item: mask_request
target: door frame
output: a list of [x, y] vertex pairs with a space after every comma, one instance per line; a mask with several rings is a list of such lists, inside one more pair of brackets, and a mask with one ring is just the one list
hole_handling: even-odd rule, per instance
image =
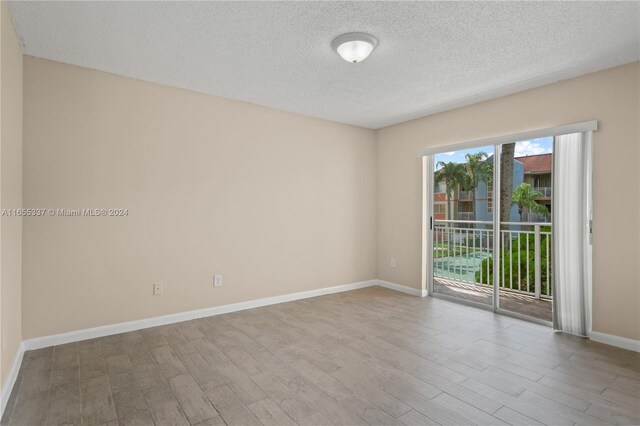
[[422, 155], [423, 173], [423, 186], [422, 243], [422, 284], [421, 288], [423, 295], [425, 291], [428, 296], [433, 296], [433, 256], [428, 254], [433, 252], [433, 231], [434, 187], [432, 180], [434, 169], [433, 155]]
[[[422, 289], [429, 296], [453, 301], [536, 323], [551, 326], [552, 322], [505, 310], [500, 308], [499, 301], [500, 274], [495, 272], [500, 270], [500, 256], [494, 256], [500, 249], [500, 215], [494, 213], [500, 211], [500, 166], [501, 146], [504, 144], [543, 137], [553, 137], [565, 134], [596, 131], [599, 123], [595, 120], [588, 121], [512, 134], [423, 149], [421, 153], [423, 169], [422, 238]], [[494, 258], [493, 265], [493, 304], [489, 305], [435, 293], [433, 286], [433, 209], [434, 189], [433, 176], [435, 155], [447, 152], [475, 148], [483, 146], [493, 146], [494, 163], [493, 232], [494, 230], [493, 247]]]

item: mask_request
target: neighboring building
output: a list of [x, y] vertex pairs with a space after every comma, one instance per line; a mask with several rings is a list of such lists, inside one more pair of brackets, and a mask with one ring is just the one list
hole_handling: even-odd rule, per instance
[[[529, 184], [543, 195], [536, 201], [546, 206], [551, 212], [551, 184], [552, 154], [543, 154], [514, 158], [513, 183], [512, 190], [524, 182]], [[474, 204], [472, 194], [459, 188], [454, 189], [451, 202], [453, 213], [451, 217], [457, 220], [472, 220], [475, 209], [475, 220], [482, 221], [489, 221], [493, 219], [494, 206], [492, 189], [488, 190], [486, 182], [480, 182], [475, 191], [475, 202]], [[435, 184], [434, 193], [434, 220], [444, 220], [450, 217], [447, 213], [448, 207], [445, 182]], [[526, 210], [523, 214], [523, 221], [540, 222], [550, 221], [550, 215], [530, 214]], [[517, 206], [512, 206], [510, 214], [510, 221], [516, 222], [521, 221]], [[493, 163], [493, 155], [485, 161]]]
[[440, 182], [435, 184], [434, 195], [434, 220], [446, 220], [448, 216], [447, 215], [447, 203], [446, 186], [444, 182]]
[[[552, 153], [547, 154], [533, 155], [514, 158], [524, 165], [524, 182], [530, 184], [535, 191], [541, 193], [543, 196], [535, 200], [539, 203], [546, 206], [549, 212], [551, 212], [552, 202]], [[541, 215], [533, 213], [525, 212], [523, 219], [527, 221], [536, 222], [544, 221], [545, 222], [550, 222], [550, 215]]]

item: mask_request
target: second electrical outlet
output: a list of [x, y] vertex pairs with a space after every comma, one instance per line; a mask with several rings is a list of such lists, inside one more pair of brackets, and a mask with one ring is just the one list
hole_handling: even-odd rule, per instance
[[214, 287], [221, 287], [222, 285], [222, 275], [214, 275], [214, 278], [213, 283]]

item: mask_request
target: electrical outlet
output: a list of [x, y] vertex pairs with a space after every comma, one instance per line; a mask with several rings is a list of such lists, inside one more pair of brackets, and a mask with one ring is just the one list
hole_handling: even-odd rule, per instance
[[390, 261], [390, 266], [391, 268], [395, 268], [396, 266], [396, 258], [391, 258]]
[[163, 291], [163, 284], [161, 283], [154, 283], [153, 286], [153, 295], [156, 296], [162, 295]]
[[215, 275], [214, 278], [214, 287], [221, 287], [222, 285], [222, 275]]

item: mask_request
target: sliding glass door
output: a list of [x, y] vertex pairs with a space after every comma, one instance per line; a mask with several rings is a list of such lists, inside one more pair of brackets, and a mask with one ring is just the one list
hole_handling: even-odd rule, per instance
[[440, 153], [430, 156], [428, 198], [431, 215], [429, 219], [429, 244], [431, 248], [429, 290], [431, 294], [517, 315], [548, 322], [552, 321], [552, 222], [551, 215], [553, 187], [553, 138], [549, 137]]

